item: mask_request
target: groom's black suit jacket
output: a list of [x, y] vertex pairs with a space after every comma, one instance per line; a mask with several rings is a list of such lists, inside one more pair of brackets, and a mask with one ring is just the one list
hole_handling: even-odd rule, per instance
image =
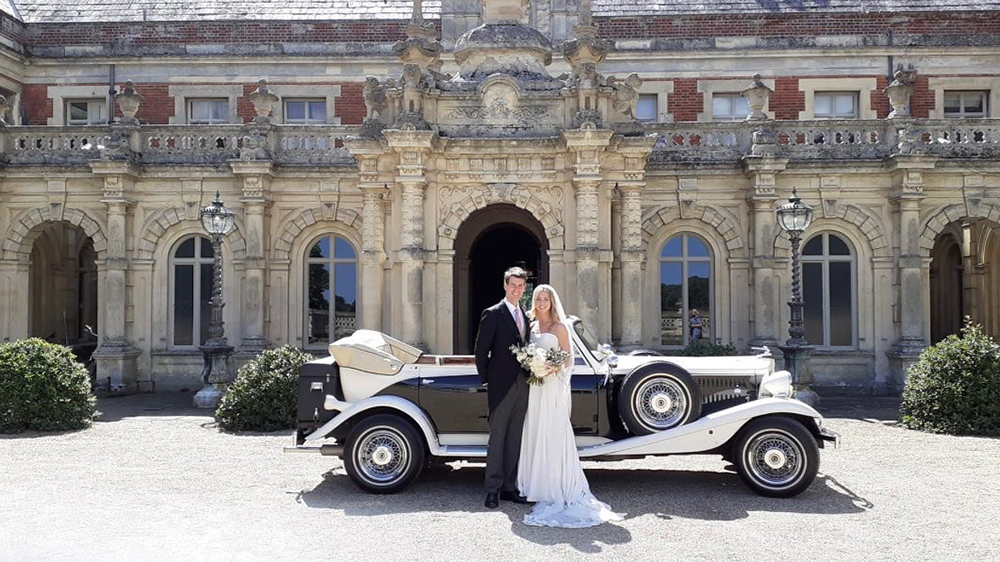
[[[518, 330], [515, 320], [503, 300], [495, 305], [483, 310], [475, 345], [475, 354], [477, 370], [482, 382], [488, 384], [488, 395], [489, 407], [491, 411], [500, 403], [517, 379], [521, 366], [509, 348], [512, 344], [523, 345], [524, 341]], [[528, 321], [523, 310], [517, 307], [527, 331]]]

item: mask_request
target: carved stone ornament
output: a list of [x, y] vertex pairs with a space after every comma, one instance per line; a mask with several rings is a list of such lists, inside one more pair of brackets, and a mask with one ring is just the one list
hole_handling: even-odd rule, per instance
[[769, 118], [763, 111], [764, 106], [766, 105], [770, 94], [774, 92], [762, 82], [760, 74], [755, 74], [753, 78], [753, 83], [742, 91], [742, 96], [747, 99], [750, 112], [745, 120], [765, 120]]
[[6, 96], [0, 95], [0, 127], [11, 125], [6, 120], [7, 112], [11, 110], [12, 105], [10, 100]]
[[144, 98], [134, 88], [134, 83], [130, 80], [126, 80], [124, 86], [121, 91], [115, 94], [114, 99], [121, 111], [123, 116], [120, 122], [131, 124], [138, 122], [135, 116]]
[[882, 92], [886, 94], [893, 109], [888, 116], [889, 119], [910, 117], [910, 99], [913, 92], [916, 75], [916, 70], [899, 68], [894, 74], [894, 79]]
[[279, 97], [268, 89], [266, 80], [262, 79], [258, 82], [258, 87], [248, 96], [253, 106], [257, 116], [255, 121], [262, 123], [269, 122], [271, 113], [275, 104], [279, 101]]
[[638, 88], [642, 85], [642, 81], [636, 73], [631, 73], [624, 81], [620, 81], [613, 76], [607, 78], [607, 83], [614, 91], [614, 97], [612, 106], [614, 110], [630, 119], [635, 119], [636, 107], [639, 97]]

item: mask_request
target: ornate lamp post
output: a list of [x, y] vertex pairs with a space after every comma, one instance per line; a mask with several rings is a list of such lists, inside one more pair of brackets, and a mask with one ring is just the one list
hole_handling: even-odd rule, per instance
[[789, 337], [784, 346], [779, 346], [785, 357], [785, 367], [792, 375], [797, 399], [813, 405], [817, 400], [817, 395], [808, 387], [811, 380], [811, 373], [809, 367], [809, 360], [811, 349], [804, 337], [803, 314], [804, 305], [802, 300], [801, 285], [800, 243], [802, 235], [809, 227], [813, 219], [813, 211], [810, 206], [802, 202], [793, 188], [793, 193], [788, 202], [777, 208], [777, 219], [780, 227], [788, 233], [791, 241], [792, 257], [792, 297], [788, 304], [790, 308]]
[[228, 344], [224, 334], [222, 286], [222, 254], [221, 250], [222, 238], [230, 233], [234, 227], [234, 213], [232, 209], [224, 206], [218, 191], [211, 205], [201, 208], [200, 214], [203, 226], [212, 238], [214, 261], [211, 306], [211, 318], [206, 342], [200, 348], [204, 356], [204, 366], [202, 375], [205, 385], [195, 396], [194, 401], [197, 406], [203, 408], [216, 408], [227, 386], [233, 379], [230, 366], [233, 347]]

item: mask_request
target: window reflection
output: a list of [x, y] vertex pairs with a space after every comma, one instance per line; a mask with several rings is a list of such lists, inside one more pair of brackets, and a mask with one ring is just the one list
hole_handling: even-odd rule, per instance
[[337, 236], [327, 236], [320, 239], [312, 245], [306, 258], [307, 284], [306, 323], [305, 330], [307, 346], [326, 346], [329, 342], [351, 334], [356, 328], [358, 270], [356, 260], [356, 252], [348, 240]]
[[661, 252], [660, 275], [660, 334], [660, 344], [667, 346], [683, 346], [698, 341], [712, 341], [712, 266], [710, 249], [703, 240], [694, 235], [682, 234], [671, 238], [665, 243]]
[[805, 246], [802, 259], [805, 338], [808, 342], [818, 346], [848, 348], [855, 346], [855, 309], [856, 291], [854, 277], [855, 258], [847, 241], [835, 234], [821, 233], [810, 239]]

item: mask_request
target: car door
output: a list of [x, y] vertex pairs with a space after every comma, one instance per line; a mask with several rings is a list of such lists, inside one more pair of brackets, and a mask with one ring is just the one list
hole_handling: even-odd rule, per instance
[[598, 375], [580, 355], [579, 350], [576, 355], [573, 373], [571, 380], [571, 421], [575, 435], [594, 435], [598, 433], [598, 424], [599, 420], [598, 411], [598, 391], [600, 383], [604, 380], [604, 375]]
[[419, 395], [420, 406], [431, 418], [439, 433], [488, 433], [488, 403], [487, 386], [481, 383], [475, 365], [453, 367], [445, 367], [433, 372], [429, 371], [421, 375]]

